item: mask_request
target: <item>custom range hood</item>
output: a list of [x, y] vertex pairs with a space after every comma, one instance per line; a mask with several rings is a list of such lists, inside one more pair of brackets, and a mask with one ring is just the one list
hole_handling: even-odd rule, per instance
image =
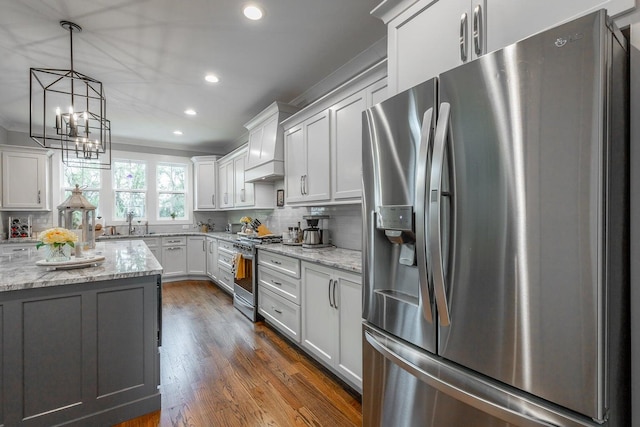
[[276, 101], [243, 126], [249, 130], [247, 163], [245, 167], [245, 182], [268, 181], [284, 178], [284, 143], [283, 130], [280, 123], [294, 113], [298, 111], [297, 107]]

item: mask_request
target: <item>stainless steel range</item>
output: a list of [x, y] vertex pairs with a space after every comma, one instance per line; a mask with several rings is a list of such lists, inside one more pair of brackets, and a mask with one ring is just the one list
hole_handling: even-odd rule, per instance
[[236, 308], [247, 317], [254, 322], [257, 320], [257, 246], [266, 244], [281, 243], [282, 239], [278, 236], [271, 236], [267, 237], [241, 237], [233, 245], [239, 255], [234, 259], [234, 296], [233, 301]]

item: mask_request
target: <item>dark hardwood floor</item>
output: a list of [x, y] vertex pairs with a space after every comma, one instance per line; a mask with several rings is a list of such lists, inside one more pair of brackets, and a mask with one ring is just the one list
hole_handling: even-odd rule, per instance
[[328, 426], [361, 426], [361, 405], [358, 396], [345, 388], [314, 361], [295, 348], [263, 322], [252, 323], [233, 308], [231, 297], [208, 281], [185, 281], [163, 284], [163, 338], [161, 354], [161, 378], [162, 410], [118, 425], [120, 427], [161, 426], [181, 427], [216, 426]]

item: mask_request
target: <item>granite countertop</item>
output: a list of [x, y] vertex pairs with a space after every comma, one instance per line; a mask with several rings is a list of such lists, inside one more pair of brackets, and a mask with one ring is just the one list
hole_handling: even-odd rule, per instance
[[266, 245], [258, 246], [259, 251], [266, 251], [297, 258], [306, 261], [312, 262], [361, 274], [362, 268], [362, 252], [360, 251], [333, 247], [323, 248], [312, 248], [308, 249], [300, 246], [295, 246], [279, 244], [270, 244]]
[[[361, 274], [362, 262], [361, 256], [361, 251], [345, 249], [333, 247], [327, 248], [307, 249], [300, 246], [294, 246], [279, 244], [270, 244], [257, 247], [261, 250], [270, 251], [299, 259], [329, 266]], [[126, 240], [135, 241], [144, 238], [164, 237], [187, 236], [205, 236], [232, 242], [237, 241], [238, 235], [224, 232], [212, 232], [204, 233], [197, 231], [185, 231], [181, 232], [156, 233], [140, 235], [107, 235], [98, 237], [96, 242], [117, 242], [120, 240]], [[23, 240], [5, 240], [0, 243], [34, 243], [38, 241], [34, 239], [27, 239]]]
[[142, 240], [98, 242], [94, 250], [87, 251], [87, 254], [100, 255], [105, 256], [105, 260], [100, 266], [65, 270], [50, 270], [45, 267], [35, 265], [36, 261], [45, 259], [45, 251], [33, 249], [13, 254], [0, 256], [0, 292], [81, 283], [101, 281], [116, 279], [154, 275], [162, 273], [162, 267]]

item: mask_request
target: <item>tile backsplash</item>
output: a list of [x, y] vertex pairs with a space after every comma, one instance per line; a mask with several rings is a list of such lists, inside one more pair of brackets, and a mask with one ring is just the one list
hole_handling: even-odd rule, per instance
[[[244, 210], [221, 212], [194, 212], [194, 222], [186, 229], [180, 224], [149, 225], [149, 231], [157, 233], [166, 232], [197, 231], [196, 222], [210, 222], [215, 224], [214, 231], [224, 231], [227, 222], [233, 222], [238, 223], [241, 217], [246, 216], [257, 218], [273, 232], [277, 234], [287, 230], [289, 226], [297, 226], [299, 221], [302, 228], [307, 228], [303, 216], [311, 214], [318, 214], [329, 215], [329, 219], [325, 221], [325, 225], [329, 230], [331, 243], [340, 248], [362, 250], [362, 217], [360, 204], [321, 207], [292, 207], [288, 206], [271, 210]], [[32, 215], [32, 226], [34, 232], [39, 232], [54, 226], [52, 212], [12, 212], [0, 211], [0, 236], [6, 236], [9, 216], [18, 217]], [[117, 226], [117, 231], [123, 234], [127, 232], [127, 226]]]
[[291, 226], [297, 226], [299, 221], [302, 228], [306, 228], [306, 221], [303, 220], [303, 216], [313, 214], [322, 214], [330, 217], [325, 223], [329, 230], [331, 243], [338, 247], [347, 249], [362, 250], [362, 216], [360, 203], [350, 205], [343, 205], [320, 207], [294, 207], [288, 206], [271, 210], [252, 210], [227, 212], [227, 222], [239, 222], [240, 217], [247, 216], [258, 219], [263, 223], [273, 232], [277, 234], [287, 230]]

